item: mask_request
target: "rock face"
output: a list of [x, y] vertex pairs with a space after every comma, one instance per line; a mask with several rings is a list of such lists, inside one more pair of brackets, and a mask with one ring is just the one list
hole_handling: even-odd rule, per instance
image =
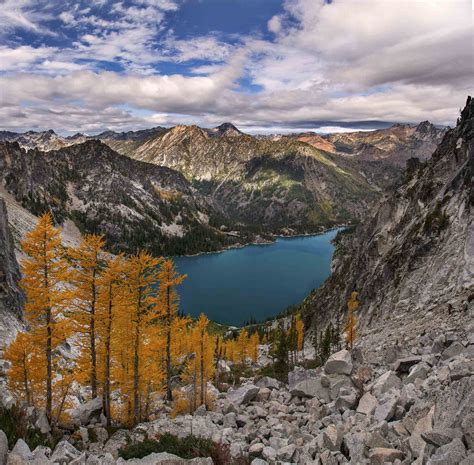
[[13, 329], [18, 327], [18, 320], [22, 314], [22, 309], [24, 301], [24, 294], [20, 289], [18, 284], [20, 279], [20, 270], [15, 256], [13, 239], [11, 233], [8, 223], [8, 217], [5, 202], [0, 198], [0, 346], [7, 342], [15, 332]]
[[367, 332], [373, 335], [373, 352], [386, 341], [387, 336], [396, 326], [402, 339], [411, 328], [417, 327], [419, 332], [437, 324], [428, 311], [438, 312], [440, 318], [450, 312], [464, 311], [474, 282], [474, 224], [472, 220], [474, 156], [474, 102], [469, 98], [456, 127], [447, 131], [432, 157], [406, 176], [405, 181], [394, 193], [385, 196], [378, 207], [350, 234], [341, 234], [336, 240], [336, 249], [333, 261], [333, 273], [323, 286], [311, 294], [304, 302], [304, 312], [308, 326], [313, 324], [321, 328], [341, 314], [352, 292], [357, 290], [360, 303], [357, 313], [361, 338]]

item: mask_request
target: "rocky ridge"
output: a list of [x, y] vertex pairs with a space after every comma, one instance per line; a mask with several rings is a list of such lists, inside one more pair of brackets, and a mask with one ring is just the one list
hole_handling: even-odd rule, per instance
[[369, 331], [390, 321], [390, 325], [403, 325], [408, 320], [415, 325], [416, 319], [423, 319], [426, 312], [440, 312], [446, 314], [453, 309], [462, 309], [470, 302], [474, 283], [474, 227], [472, 219], [473, 192], [472, 185], [474, 150], [474, 102], [469, 98], [456, 128], [448, 131], [430, 160], [423, 163], [417, 159], [410, 160], [404, 184], [393, 193], [385, 196], [373, 213], [352, 232], [347, 232], [338, 237], [331, 276], [321, 288], [313, 292], [302, 304], [308, 324], [321, 329], [330, 321], [341, 321], [346, 309], [346, 304], [352, 291], [359, 292], [360, 307], [358, 311], [359, 331]]

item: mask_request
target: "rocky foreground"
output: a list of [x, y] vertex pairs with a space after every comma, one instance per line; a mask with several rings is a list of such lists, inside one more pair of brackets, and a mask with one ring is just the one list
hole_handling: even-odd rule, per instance
[[322, 368], [307, 370], [297, 367], [289, 374], [289, 384], [283, 384], [269, 377], [248, 379], [239, 387], [226, 393], [218, 393], [213, 411], [206, 411], [202, 406], [194, 414], [170, 418], [167, 413], [160, 414], [157, 420], [139, 425], [132, 430], [118, 430], [110, 436], [99, 421], [100, 403], [84, 405], [76, 414], [84, 426], [78, 430], [83, 450], [76, 449], [77, 439], [62, 440], [53, 451], [40, 446], [32, 452], [21, 439], [7, 455], [6, 437], [0, 433], [0, 464], [160, 464], [212, 464], [210, 457], [187, 460], [166, 453], [152, 454], [142, 459], [118, 459], [118, 450], [127, 445], [168, 432], [180, 437], [191, 434], [229, 445], [232, 457], [248, 457], [248, 463], [259, 465], [283, 463], [336, 465], [341, 464], [371, 464], [466, 465], [474, 463], [474, 336], [472, 315], [460, 313], [450, 319], [458, 322], [465, 321], [463, 329], [454, 331], [445, 325], [429, 334], [423, 334], [403, 348], [393, 343], [390, 349], [394, 361], [389, 364], [364, 360], [364, 347], [362, 343], [351, 352], [344, 350], [334, 353]]

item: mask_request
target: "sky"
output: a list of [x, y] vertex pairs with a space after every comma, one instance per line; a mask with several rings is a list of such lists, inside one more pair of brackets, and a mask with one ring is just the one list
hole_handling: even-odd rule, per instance
[[474, 90], [473, 11], [472, 0], [80, 0], [0, 0], [0, 129], [16, 131], [53, 129], [60, 133], [83, 132], [93, 134], [107, 129], [120, 131], [178, 124], [196, 124], [210, 128], [228, 120], [247, 132], [283, 132], [313, 129], [323, 132], [376, 127], [398, 122], [416, 122], [427, 120], [440, 125], [453, 125], [468, 95]]

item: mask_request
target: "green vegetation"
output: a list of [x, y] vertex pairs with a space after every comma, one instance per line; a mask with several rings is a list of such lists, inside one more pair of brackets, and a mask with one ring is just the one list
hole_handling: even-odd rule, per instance
[[222, 444], [216, 443], [208, 439], [201, 438], [191, 435], [182, 438], [166, 433], [156, 438], [158, 440], [146, 439], [142, 442], [130, 444], [119, 450], [119, 456], [126, 460], [134, 458], [142, 458], [152, 453], [167, 452], [178, 456], [184, 459], [191, 459], [199, 457], [211, 457], [215, 465], [246, 465], [250, 462], [244, 458], [231, 459], [229, 447]]
[[13, 405], [10, 409], [0, 408], [0, 430], [4, 431], [7, 437], [9, 448], [12, 449], [19, 438], [24, 440], [32, 450], [38, 446], [45, 446], [54, 448], [56, 440], [51, 440], [47, 435], [42, 434], [40, 430], [32, 426], [31, 422], [28, 418], [26, 409]]

